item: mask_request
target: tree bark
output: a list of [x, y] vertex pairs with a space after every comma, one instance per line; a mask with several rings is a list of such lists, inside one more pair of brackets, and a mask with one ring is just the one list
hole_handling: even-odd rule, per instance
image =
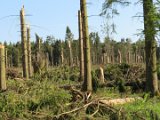
[[84, 82], [82, 88], [84, 91], [88, 91], [88, 92], [92, 91], [92, 85], [91, 70], [91, 63], [90, 48], [89, 33], [88, 28], [88, 24], [87, 11], [86, 0], [80, 0], [81, 4], [82, 21], [83, 22], [82, 26], [83, 30], [84, 46], [84, 73], [85, 71], [84, 77], [85, 75], [84, 80]]
[[121, 64], [122, 62], [122, 57], [121, 52], [118, 48], [118, 63]]
[[20, 12], [20, 16], [21, 26], [21, 34], [22, 48], [22, 59], [23, 73], [23, 77], [27, 79], [28, 79], [28, 65], [27, 50], [27, 45], [26, 41], [27, 43], [26, 31], [25, 16], [24, 9], [24, 5]]
[[29, 77], [32, 77], [33, 70], [32, 69], [32, 61], [31, 56], [32, 58], [31, 53], [31, 49], [30, 36], [30, 28], [28, 26], [27, 31], [27, 45], [28, 59], [28, 69]]
[[73, 60], [72, 49], [72, 45], [71, 40], [68, 40], [68, 44], [69, 52], [69, 66], [72, 67], [73, 65]]
[[155, 34], [156, 34], [154, 22], [154, 17], [153, 19], [154, 15], [153, 0], [143, 0], [143, 5], [144, 21], [144, 28], [145, 40], [145, 44], [146, 60], [146, 92], [150, 92], [152, 96], [154, 96], [158, 94], [159, 94], [158, 86], [157, 69], [157, 65], [156, 67], [157, 62], [156, 55], [156, 50], [157, 46], [156, 45]]
[[3, 90], [1, 91], [6, 90], [6, 74], [5, 61], [5, 47], [2, 45], [0, 45], [0, 90]]
[[81, 11], [78, 11], [78, 15], [79, 27], [79, 40], [80, 54], [80, 81], [84, 81], [84, 56], [83, 43], [83, 37], [82, 24], [82, 20]]

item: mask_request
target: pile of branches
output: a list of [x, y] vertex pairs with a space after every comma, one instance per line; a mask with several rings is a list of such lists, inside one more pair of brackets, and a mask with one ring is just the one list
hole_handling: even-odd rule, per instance
[[[72, 96], [72, 100], [69, 106], [70, 110], [68, 111], [66, 111], [60, 114], [56, 115], [53, 116], [53, 120], [65, 120], [66, 118], [69, 119], [78, 119], [76, 118], [83, 119], [98, 119], [100, 118], [109, 119], [113, 120], [112, 119], [116, 120], [118, 119], [120, 120], [127, 119], [128, 116], [127, 115], [123, 108], [117, 109], [115, 106], [137, 101], [137, 100], [141, 100], [143, 99], [139, 97], [135, 98], [123, 98], [117, 99], [101, 98], [92, 97], [92, 95], [90, 92], [84, 93], [78, 90], [73, 87], [72, 86], [69, 90], [73, 97]], [[137, 117], [139, 117], [138, 115], [137, 113]]]
[[104, 69], [104, 75], [106, 82], [106, 84], [100, 86], [105, 87], [103, 86], [110, 87], [115, 87], [130, 86], [132, 87], [132, 91], [134, 92], [139, 91], [144, 91], [145, 87], [145, 70], [142, 66], [134, 65], [130, 65], [123, 63], [124, 64], [112, 65], [107, 65]]
[[22, 74], [20, 69], [16, 68], [7, 68], [6, 71], [6, 75], [7, 79], [13, 79], [18, 78], [22, 78]]

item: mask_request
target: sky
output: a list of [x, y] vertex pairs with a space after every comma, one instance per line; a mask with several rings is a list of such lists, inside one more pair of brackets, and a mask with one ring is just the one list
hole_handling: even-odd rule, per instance
[[[26, 19], [27, 24], [30, 24], [31, 28], [31, 38], [33, 42], [35, 39], [35, 33], [36, 33], [40, 36], [45, 40], [45, 39], [47, 35], [51, 35], [58, 39], [63, 39], [64, 41], [65, 36], [66, 26], [69, 26], [73, 34], [75, 39], [78, 39], [78, 16], [79, 4], [79, 0], [1, 0], [0, 9], [0, 42], [5, 42], [3, 41], [11, 42], [15, 42], [20, 41], [20, 21], [19, 14], [20, 10], [24, 4], [25, 9]], [[116, 23], [116, 30], [117, 34], [114, 34], [110, 36], [114, 38], [114, 39], [118, 41], [122, 38], [130, 38], [134, 41], [135, 41], [140, 37], [135, 35], [135, 34], [139, 33], [138, 29], [143, 29], [143, 24], [141, 19], [137, 18], [133, 18], [137, 13], [142, 11], [142, 8], [139, 6], [132, 5], [129, 7], [118, 7], [118, 9], [120, 13], [120, 15], [114, 18], [114, 23]], [[103, 39], [106, 35], [104, 31], [103, 33], [103, 29], [102, 25], [106, 22], [106, 18], [94, 16], [95, 17], [90, 17], [88, 18], [89, 26], [89, 32], [99, 32], [99, 35], [101, 39], [102, 42], [104, 40]], [[88, 17], [89, 16], [93, 15], [97, 15], [101, 12], [102, 8], [102, 4], [105, 0], [87, 0]], [[6, 17], [6, 16], [10, 16], [11, 17]]]

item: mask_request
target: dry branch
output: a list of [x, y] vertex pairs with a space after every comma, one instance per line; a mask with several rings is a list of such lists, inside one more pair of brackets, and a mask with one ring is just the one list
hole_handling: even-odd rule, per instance
[[136, 100], [140, 100], [143, 98], [138, 97], [136, 98], [127, 98], [117, 99], [107, 100], [103, 98], [96, 99], [91, 101], [91, 102], [88, 103], [83, 105], [82, 107], [74, 108], [73, 110], [59, 114], [54, 116], [55, 117], [52, 117], [57, 119], [64, 115], [66, 115], [77, 112], [88, 107], [89, 106], [93, 105], [97, 105], [97, 110], [90, 116], [93, 116], [97, 113], [99, 112], [100, 106], [102, 106], [114, 112], [115, 112], [119, 111], [114, 108], [113, 109], [113, 105], [120, 105], [128, 103], [135, 102]]

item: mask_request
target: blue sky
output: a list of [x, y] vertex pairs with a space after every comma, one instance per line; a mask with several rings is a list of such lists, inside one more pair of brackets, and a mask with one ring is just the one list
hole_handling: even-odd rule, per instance
[[[37, 33], [42, 37], [45, 39], [47, 35], [52, 35], [59, 39], [64, 39], [65, 37], [65, 32], [66, 26], [69, 26], [76, 39], [78, 38], [78, 29], [77, 12], [79, 8], [79, 0], [3, 0], [1, 1], [0, 10], [0, 40], [1, 42], [5, 41], [12, 42], [20, 41], [20, 31], [19, 12], [23, 4], [25, 7], [25, 13], [33, 16], [26, 16], [26, 20], [31, 26], [31, 36], [32, 40], [36, 39], [34, 34]], [[137, 7], [137, 6], [132, 5], [129, 7], [124, 8], [118, 7], [118, 8], [121, 14], [117, 17], [114, 20], [117, 25], [117, 34], [112, 35], [112, 37], [118, 41], [122, 38], [130, 38], [134, 41], [138, 39], [134, 34], [138, 33], [137, 29], [142, 29], [143, 25], [142, 21], [138, 19], [133, 17], [137, 12], [141, 12], [141, 7]], [[90, 17], [88, 18], [89, 24], [89, 32], [94, 32], [98, 31], [101, 38], [103, 39], [105, 35], [102, 31], [102, 27], [100, 26], [104, 24], [105, 19], [100, 17]], [[88, 15], [96, 15], [100, 13], [101, 11], [102, 4], [104, 0], [87, 0], [88, 4]], [[9, 17], [2, 19], [2, 18], [10, 15], [18, 15], [16, 16]]]

